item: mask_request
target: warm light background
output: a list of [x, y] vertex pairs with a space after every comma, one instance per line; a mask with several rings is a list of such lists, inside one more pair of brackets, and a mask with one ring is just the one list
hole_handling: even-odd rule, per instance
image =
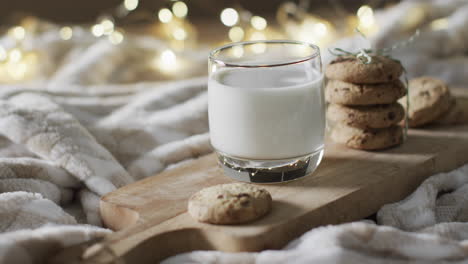
[[[22, 14], [26, 14], [33, 15], [59, 23], [89, 23], [94, 21], [100, 14], [105, 13], [106, 10], [110, 10], [121, 4], [122, 0], [15, 0], [0, 0], [0, 24], [11, 23], [12, 17]], [[230, 1], [208, 0], [190, 0], [185, 2], [190, 6], [190, 18], [197, 19], [209, 19], [217, 16], [222, 9], [229, 6], [240, 6], [254, 13], [265, 16], [269, 16], [274, 15], [279, 5], [286, 1], [278, 0], [254, 0]], [[337, 5], [343, 6], [348, 12], [354, 12], [360, 5], [367, 4], [375, 8], [380, 7], [397, 2], [396, 0], [389, 1], [384, 0], [376, 1], [350, 0], [310, 0], [311, 10], [315, 13], [323, 12], [326, 15], [332, 15], [329, 10]], [[138, 7], [154, 13], [162, 7], [171, 5], [171, 1], [151, 0], [141, 0]]]

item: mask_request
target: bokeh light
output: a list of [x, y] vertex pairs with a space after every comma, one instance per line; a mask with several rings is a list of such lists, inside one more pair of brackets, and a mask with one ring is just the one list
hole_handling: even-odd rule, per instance
[[158, 16], [159, 20], [163, 23], [168, 23], [172, 20], [173, 16], [171, 11], [165, 7], [158, 12]]
[[359, 20], [359, 28], [363, 28], [366, 29], [371, 28], [374, 24], [374, 16], [372, 8], [367, 5], [364, 5], [360, 7], [357, 12], [357, 16]]
[[173, 32], [172, 34], [175, 39], [178, 40], [185, 40], [187, 37], [187, 32], [182, 28], [176, 28]]
[[186, 4], [184, 2], [178, 1], [172, 5], [172, 10], [173, 14], [177, 17], [182, 18], [186, 17], [188, 12], [188, 8]]
[[230, 27], [236, 25], [239, 19], [239, 15], [237, 11], [235, 9], [231, 8], [227, 8], [222, 11], [220, 16], [221, 22], [225, 25]]
[[267, 26], [267, 22], [263, 17], [257, 16], [253, 16], [250, 21], [253, 28], [255, 28], [257, 30], [264, 30]]
[[9, 35], [12, 37], [17, 40], [23, 40], [25, 37], [26, 32], [24, 28], [21, 26], [16, 26], [11, 29], [10, 28]]
[[314, 24], [312, 31], [313, 29], [314, 34], [315, 34], [319, 37], [324, 37], [327, 33], [327, 26], [323, 23], [319, 23], [321, 22]]
[[237, 41], [241, 41], [244, 37], [244, 31], [241, 27], [235, 26], [237, 27], [233, 27], [229, 30], [229, 34], [228, 34], [231, 41], [235, 42]]
[[103, 34], [108, 35], [110, 35], [114, 30], [114, 22], [108, 19], [103, 19], [105, 20], [102, 20], [100, 24], [101, 24], [103, 30]]
[[62, 27], [59, 32], [60, 38], [64, 40], [68, 40], [71, 39], [73, 35], [73, 31], [71, 27], [65, 26], [66, 27]]
[[93, 25], [91, 29], [92, 34], [96, 37], [100, 37], [101, 36], [104, 34], [104, 30], [102, 25], [100, 24], [95, 24], [97, 25]]
[[238, 45], [237, 46], [233, 46], [232, 48], [232, 52], [233, 56], [237, 58], [241, 58], [243, 56], [244, 52], [244, 48], [242, 46]]
[[139, 2], [139, 0], [124, 0], [124, 5], [125, 9], [129, 10], [127, 11], [131, 11], [135, 10], [138, 6]]
[[253, 52], [258, 54], [263, 53], [266, 51], [266, 44], [262, 43], [257, 43], [252, 45], [252, 50]]
[[16, 48], [15, 48], [11, 50], [10, 49], [8, 56], [10, 62], [19, 62], [22, 58], [22, 53], [20, 49]]
[[160, 71], [164, 73], [173, 73], [177, 68], [177, 58], [175, 54], [172, 50], [168, 49], [166, 49], [161, 53], [159, 57], [155, 57], [155, 59], [153, 63], [153, 66]]
[[112, 44], [117, 45], [121, 43], [123, 41], [124, 37], [123, 33], [121, 31], [117, 30], [114, 30], [109, 36], [109, 40]]

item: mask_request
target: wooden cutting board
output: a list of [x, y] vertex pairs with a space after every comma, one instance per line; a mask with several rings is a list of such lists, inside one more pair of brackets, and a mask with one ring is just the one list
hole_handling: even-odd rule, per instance
[[[251, 251], [278, 248], [316, 226], [340, 223], [362, 219], [375, 213], [382, 205], [400, 200], [409, 194], [427, 177], [436, 173], [454, 169], [468, 162], [468, 124], [448, 127], [431, 127], [423, 129], [410, 130], [408, 141], [401, 146], [380, 152], [369, 152], [349, 149], [327, 141], [324, 159], [316, 172], [309, 176], [293, 182], [273, 185], [262, 185], [271, 193], [274, 200], [272, 212], [262, 219], [248, 224], [231, 226], [205, 224], [194, 221], [186, 211], [187, 199], [194, 193], [205, 187], [233, 181], [222, 173], [213, 154], [205, 156], [184, 165], [124, 187], [104, 196], [101, 201], [101, 212], [104, 222], [108, 227], [119, 231], [109, 236], [102, 242], [90, 248], [86, 254], [94, 261], [108, 261], [116, 257], [121, 257], [128, 263], [154, 263], [174, 254], [194, 250]], [[468, 97], [468, 89], [453, 91], [460, 97]]]

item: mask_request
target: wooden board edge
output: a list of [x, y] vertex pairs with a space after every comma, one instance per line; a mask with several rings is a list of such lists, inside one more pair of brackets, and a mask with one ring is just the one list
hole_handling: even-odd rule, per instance
[[136, 224], [140, 218], [140, 214], [137, 211], [130, 208], [120, 206], [113, 203], [105, 196], [100, 200], [100, 212], [101, 216], [104, 226], [111, 229], [115, 231], [121, 230], [132, 226]]

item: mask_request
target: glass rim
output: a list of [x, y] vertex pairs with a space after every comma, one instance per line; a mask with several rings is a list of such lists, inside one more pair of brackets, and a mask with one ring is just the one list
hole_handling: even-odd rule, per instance
[[[232, 42], [214, 49], [209, 53], [209, 60], [218, 64], [222, 64], [223, 66], [232, 67], [254, 68], [263, 67], [271, 67], [291, 65], [300, 63], [305, 62], [320, 56], [320, 50], [318, 46], [307, 42], [302, 41], [290, 40], [258, 40], [254, 41], [250, 41]], [[254, 45], [255, 44], [291, 44], [298, 45], [307, 46], [313, 49], [313, 51], [310, 55], [301, 57], [282, 63], [274, 63], [254, 64], [250, 64], [227, 62], [221, 59], [216, 58], [216, 54], [224, 50], [238, 46]]]

